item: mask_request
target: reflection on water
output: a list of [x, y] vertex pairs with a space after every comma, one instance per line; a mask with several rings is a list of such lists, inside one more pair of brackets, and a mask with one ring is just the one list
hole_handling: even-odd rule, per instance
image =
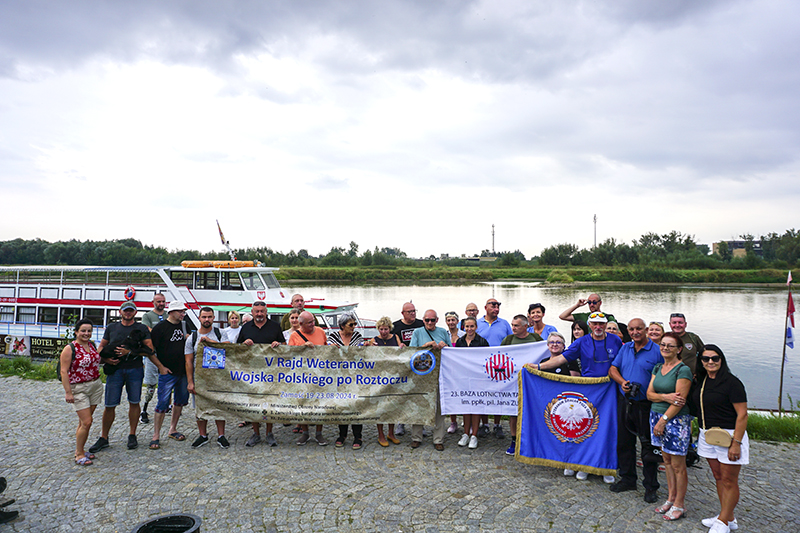
[[[697, 333], [705, 343], [718, 344], [726, 354], [733, 372], [745, 383], [748, 395], [748, 406], [752, 408], [777, 408], [784, 323], [787, 297], [785, 290], [743, 287], [701, 287], [609, 286], [599, 289], [603, 302], [603, 309], [624, 322], [636, 317], [668, 323], [670, 312], [682, 312], [687, 316], [688, 330]], [[591, 290], [580, 288], [544, 287], [535, 282], [516, 282], [430, 283], [352, 285], [333, 283], [287, 283], [287, 287], [301, 290], [305, 298], [316, 297], [358, 303], [359, 316], [375, 319], [385, 315], [395, 320], [399, 319], [402, 304], [408, 300], [416, 303], [419, 318], [426, 309], [436, 309], [440, 318], [439, 326], [444, 327], [443, 313], [453, 310], [463, 317], [466, 304], [474, 301], [482, 311], [486, 299], [494, 297], [502, 303], [500, 316], [508, 320], [517, 314], [525, 314], [530, 303], [541, 302], [547, 309], [545, 322], [558, 328], [562, 333], [569, 332], [568, 324], [558, 319], [560, 312], [587, 296]], [[784, 408], [789, 394], [795, 401], [800, 400], [800, 345], [787, 350], [787, 361], [784, 379]]]

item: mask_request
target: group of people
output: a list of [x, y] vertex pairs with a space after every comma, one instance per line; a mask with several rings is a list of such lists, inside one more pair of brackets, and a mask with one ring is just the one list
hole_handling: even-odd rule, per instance
[[[499, 316], [501, 303], [492, 297], [486, 301], [481, 318], [476, 303], [467, 304], [463, 320], [453, 311], [445, 313], [445, 327], [438, 327], [438, 312], [429, 308], [419, 320], [414, 303], [404, 303], [399, 321], [384, 317], [376, 322], [377, 336], [367, 340], [358, 332], [355, 316], [346, 312], [338, 316], [339, 329], [326, 334], [313, 314], [305, 310], [302, 295], [292, 295], [292, 309], [279, 324], [268, 319], [266, 303], [256, 300], [247, 318], [231, 311], [227, 329], [214, 327], [215, 312], [209, 307], [200, 308], [198, 331], [188, 331], [184, 319], [187, 308], [174, 300], [167, 307], [163, 295], [155, 295], [153, 309], [136, 322], [136, 304], [127, 300], [120, 308], [120, 321], [107, 326], [99, 347], [92, 342], [92, 322], [85, 318], [75, 324], [75, 339], [64, 348], [59, 361], [66, 402], [73, 404], [79, 418], [76, 440], [75, 463], [84, 466], [92, 464], [96, 453], [110, 445], [108, 437], [124, 387], [130, 404], [128, 449], [138, 448], [136, 432], [139, 421], [148, 423], [147, 405], [156, 393], [153, 435], [148, 447], [156, 451], [161, 445], [161, 428], [166, 414], [172, 411], [168, 437], [181, 442], [187, 438], [176, 428], [182, 412], [194, 391], [194, 355], [200, 341], [299, 346], [343, 346], [482, 347], [546, 341], [550, 356], [536, 365], [537, 370], [587, 377], [609, 377], [618, 384], [618, 446], [619, 480], [610, 475], [604, 478], [614, 493], [637, 489], [636, 440], [640, 441], [646, 503], [657, 502], [658, 466], [663, 457], [669, 491], [665, 503], [654, 509], [669, 521], [684, 517], [688, 481], [685, 458], [690, 445], [692, 413], [701, 412], [697, 454], [706, 458], [715, 478], [720, 502], [720, 514], [702, 521], [715, 533], [738, 528], [733, 512], [739, 498], [738, 477], [740, 466], [749, 462], [746, 397], [743, 384], [730, 371], [721, 348], [704, 344], [696, 334], [687, 331], [684, 314], [672, 313], [668, 333], [661, 323], [634, 318], [623, 324], [601, 309], [600, 295], [592, 294], [562, 312], [558, 318], [571, 323], [571, 343], [555, 327], [544, 323], [545, 306], [537, 302], [508, 322]], [[463, 414], [463, 433], [457, 445], [477, 449], [479, 437], [505, 438], [499, 414], [491, 426], [487, 415]], [[451, 414], [449, 428], [437, 401], [433, 434], [434, 449], [443, 451], [445, 434], [458, 432], [457, 416]], [[379, 445], [399, 444], [406, 427], [402, 423], [377, 426]], [[85, 451], [95, 409], [102, 398], [104, 403], [101, 434], [96, 443]], [[198, 435], [191, 447], [198, 448], [209, 442], [206, 420], [197, 419]], [[298, 434], [297, 446], [312, 441], [308, 424], [299, 424], [292, 430]], [[241, 422], [240, 427], [251, 425], [254, 432], [244, 445], [251, 447], [261, 442], [260, 423]], [[218, 446], [228, 448], [224, 420], [215, 420]], [[423, 426], [412, 425], [410, 446], [417, 449], [423, 441]], [[363, 425], [352, 424], [353, 449], [361, 449]], [[340, 424], [335, 446], [344, 446], [351, 426]], [[271, 423], [265, 423], [265, 441], [270, 446], [277, 446]], [[327, 446], [321, 424], [315, 427], [314, 442]], [[132, 348], [128, 339], [137, 330], [143, 340], [141, 348]], [[513, 442], [516, 434], [517, 417], [508, 417]], [[586, 480], [588, 473], [565, 470], [564, 474]], [[139, 408], [143, 384], [147, 386], [144, 412]], [[106, 376], [105, 393], [100, 379], [99, 366], [102, 362]], [[506, 452], [514, 455], [514, 442]], [[587, 305], [589, 312], [575, 312]]]

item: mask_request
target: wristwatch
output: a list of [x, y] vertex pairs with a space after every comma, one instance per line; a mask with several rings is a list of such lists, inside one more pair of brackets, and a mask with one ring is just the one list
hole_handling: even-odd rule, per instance
[[665, 414], [663, 414], [661, 418], [663, 421], [667, 422], [669, 421], [669, 417]]

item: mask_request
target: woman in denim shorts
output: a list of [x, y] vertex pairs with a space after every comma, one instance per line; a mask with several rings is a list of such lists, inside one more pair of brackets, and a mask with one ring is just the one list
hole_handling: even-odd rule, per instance
[[682, 518], [686, 514], [684, 501], [688, 484], [686, 457], [690, 440], [691, 426], [691, 417], [686, 401], [692, 384], [692, 372], [679, 358], [684, 344], [676, 333], [670, 332], [661, 337], [660, 350], [665, 363], [653, 367], [651, 380], [647, 392], [647, 399], [652, 402], [650, 417], [652, 445], [661, 447], [666, 473], [668, 488], [668, 497], [666, 502], [654, 510], [662, 514], [664, 519], [670, 521]]

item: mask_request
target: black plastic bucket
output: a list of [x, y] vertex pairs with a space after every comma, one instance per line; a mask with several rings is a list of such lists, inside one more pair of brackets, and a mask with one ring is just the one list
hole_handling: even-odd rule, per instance
[[200, 527], [202, 523], [202, 519], [198, 516], [191, 514], [172, 514], [159, 517], [152, 518], [137, 525], [130, 533], [195, 533], [201, 531]]

